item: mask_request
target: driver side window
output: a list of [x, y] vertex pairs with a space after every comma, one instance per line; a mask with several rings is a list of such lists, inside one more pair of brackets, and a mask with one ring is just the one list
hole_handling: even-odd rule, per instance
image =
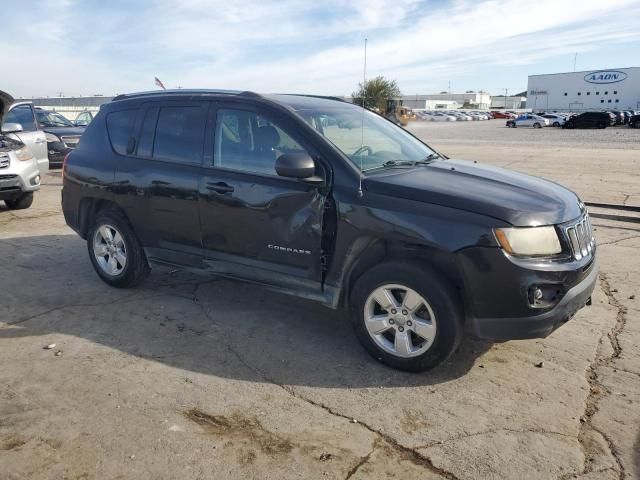
[[275, 165], [276, 159], [282, 154], [305, 150], [298, 143], [275, 122], [268, 118], [251, 111], [231, 109], [220, 109], [217, 113], [214, 147], [214, 166], [253, 173], [257, 173], [277, 176]]

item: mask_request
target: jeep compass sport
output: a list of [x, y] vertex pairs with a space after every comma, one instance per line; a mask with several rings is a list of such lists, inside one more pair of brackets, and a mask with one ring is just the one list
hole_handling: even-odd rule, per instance
[[470, 161], [450, 160], [381, 116], [336, 99], [288, 95], [260, 95], [249, 92], [183, 90], [123, 95], [104, 105], [65, 162], [62, 201], [65, 220], [87, 243], [89, 257], [99, 277], [114, 287], [131, 287], [146, 278], [152, 264], [162, 264], [249, 281], [349, 311], [356, 337], [373, 357], [393, 367], [415, 372], [434, 367], [454, 352], [466, 331], [486, 339], [521, 339], [547, 336], [589, 301], [597, 277], [596, 248], [586, 208], [574, 193], [552, 182]]

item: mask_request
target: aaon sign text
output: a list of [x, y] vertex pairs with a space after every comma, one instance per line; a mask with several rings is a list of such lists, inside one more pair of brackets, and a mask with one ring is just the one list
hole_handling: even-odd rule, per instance
[[589, 73], [584, 76], [584, 80], [589, 83], [596, 84], [604, 84], [617, 83], [622, 81], [626, 79], [628, 75], [624, 72], [620, 71], [614, 71], [604, 70], [602, 71], [597, 71]]

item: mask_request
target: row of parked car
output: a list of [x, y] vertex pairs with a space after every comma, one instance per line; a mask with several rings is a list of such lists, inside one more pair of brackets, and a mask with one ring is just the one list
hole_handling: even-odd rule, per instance
[[518, 117], [507, 120], [506, 126], [511, 128], [522, 127], [527, 127], [540, 128], [550, 126], [570, 129], [577, 128], [598, 128], [603, 129], [610, 126], [623, 125], [628, 125], [632, 128], [640, 128], [640, 111], [596, 111], [592, 112], [584, 112], [579, 114], [571, 113], [544, 113], [536, 114], [530, 113], [519, 115]]
[[443, 121], [447, 122], [460, 121], [470, 121], [489, 120], [495, 118], [501, 118], [493, 116], [495, 112], [471, 111], [417, 111], [415, 114], [417, 120], [430, 121]]
[[94, 116], [89, 112], [82, 112], [73, 123], [59, 113], [36, 107], [30, 102], [15, 102], [12, 96], [0, 90], [0, 197], [10, 209], [22, 209], [31, 206], [33, 199], [33, 193], [39, 189], [41, 178], [49, 169], [61, 167], [65, 156], [76, 147], [83, 132]]

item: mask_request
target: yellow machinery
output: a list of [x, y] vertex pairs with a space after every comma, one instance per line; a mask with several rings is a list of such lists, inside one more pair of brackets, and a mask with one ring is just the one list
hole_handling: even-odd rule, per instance
[[411, 119], [416, 117], [414, 113], [407, 107], [403, 107], [403, 100], [399, 99], [388, 99], [384, 116], [395, 123], [402, 126], [406, 126]]

